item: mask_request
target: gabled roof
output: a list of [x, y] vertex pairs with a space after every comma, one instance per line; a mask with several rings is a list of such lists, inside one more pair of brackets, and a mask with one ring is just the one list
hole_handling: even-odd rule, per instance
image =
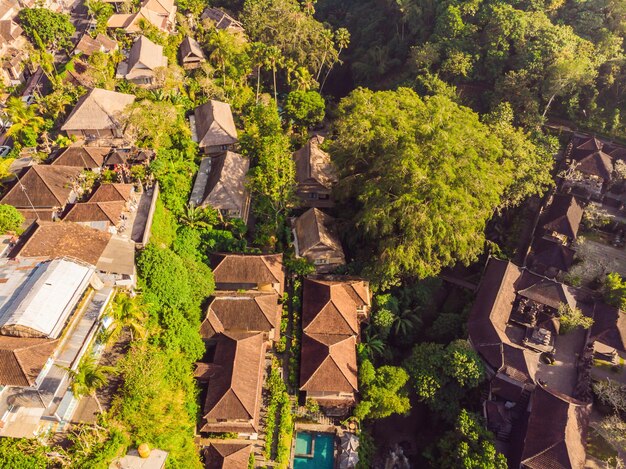
[[167, 66], [167, 59], [163, 54], [163, 46], [154, 43], [146, 37], [142, 35], [134, 42], [130, 50], [128, 60], [128, 68], [125, 77], [130, 80], [134, 74], [140, 74], [146, 70], [153, 71], [157, 68]]
[[613, 173], [613, 162], [611, 156], [600, 150], [598, 150], [578, 160], [575, 167], [577, 171], [582, 173], [597, 176], [608, 182], [611, 178]]
[[544, 228], [572, 238], [576, 238], [582, 217], [583, 211], [582, 207], [573, 195], [565, 194], [556, 194], [545, 216], [544, 223]]
[[98, 88], [94, 88], [85, 95], [81, 97], [62, 127], [62, 130], [92, 130], [115, 129], [120, 126], [119, 119], [126, 108], [135, 101], [136, 96]]
[[591, 340], [599, 342], [622, 352], [626, 351], [626, 313], [615, 307], [598, 302], [595, 302], [593, 314], [594, 320], [590, 334]]
[[0, 203], [12, 205], [18, 208], [24, 208], [61, 207], [67, 203], [73, 189], [72, 182], [81, 173], [81, 168], [63, 166], [35, 165], [29, 167], [24, 174], [20, 176], [11, 189], [0, 199]]
[[98, 168], [102, 166], [106, 155], [111, 151], [111, 147], [105, 147], [85, 146], [79, 145], [77, 146], [71, 146], [61, 151], [61, 152], [51, 164], [54, 165], [70, 166], [88, 169]]
[[267, 332], [279, 326], [281, 313], [281, 308], [278, 304], [278, 295], [274, 293], [255, 293], [217, 292], [210, 301], [205, 318], [201, 326], [201, 335], [205, 338], [209, 338], [218, 333], [233, 331]]
[[531, 469], [561, 468], [566, 469], [581, 469], [585, 466], [586, 454], [585, 445], [591, 407], [557, 392], [538, 385], [532, 395], [531, 408], [521, 458], [521, 467]]
[[54, 351], [58, 343], [58, 339], [53, 340], [42, 338], [24, 338], [18, 337], [0, 336], [0, 385], [7, 386], [16, 386], [25, 387], [32, 386], [45, 364]]
[[335, 251], [343, 258], [343, 249], [334, 225], [335, 219], [316, 208], [311, 208], [295, 220], [295, 233], [297, 240], [299, 256], [306, 256], [311, 249], [322, 246]]
[[260, 402], [265, 346], [262, 333], [224, 333], [218, 340], [214, 357], [214, 364], [220, 366], [209, 379], [206, 399], [204, 406], [204, 419], [249, 420], [253, 420], [252, 426], [256, 429], [258, 425], [258, 414]]
[[112, 201], [110, 202], [94, 202], [78, 203], [72, 206], [63, 219], [65, 221], [82, 223], [97, 222], [108, 222], [115, 226], [120, 222], [121, 216], [125, 208], [125, 201]]
[[92, 38], [88, 33], [84, 33], [75, 47], [74, 52], [75, 53], [79, 52], [85, 55], [90, 56], [102, 50], [104, 46], [96, 38]]
[[214, 278], [216, 284], [266, 284], [281, 283], [281, 294], [284, 283], [285, 271], [283, 265], [283, 254], [277, 254], [259, 255], [247, 254], [216, 253], [211, 256], [211, 262], [213, 269]]
[[90, 197], [89, 202], [100, 202], [123, 201], [129, 201], [134, 190], [134, 186], [130, 184], [113, 183], [115, 184], [102, 184], [96, 188]]
[[68, 257], [77, 259], [95, 266], [113, 235], [72, 222], [52, 222], [36, 221], [32, 233], [22, 244], [17, 246], [12, 254], [13, 257], [32, 257], [49, 258]]
[[194, 58], [202, 60], [206, 60], [205, 55], [201, 47], [197, 41], [193, 37], [189, 36], [185, 36], [183, 40], [180, 45], [180, 56], [183, 63], [189, 58]]
[[324, 141], [324, 137], [316, 135], [309, 140], [307, 144], [293, 154], [295, 162], [297, 183], [301, 184], [314, 181], [331, 190], [332, 185], [337, 182], [338, 179], [329, 154], [323, 151], [320, 147], [321, 143]]
[[204, 192], [204, 196], [200, 204], [202, 206], [208, 205], [219, 210], [232, 210], [239, 211], [243, 216], [244, 209], [248, 195], [245, 187], [246, 175], [248, 171], [250, 163], [249, 159], [232, 152], [228, 151], [223, 154], [209, 159], [211, 164]]
[[304, 391], [329, 392], [358, 392], [356, 351], [356, 339], [354, 335], [347, 336], [324, 334], [309, 334], [305, 332], [302, 337], [300, 384], [300, 389]]
[[144, 20], [151, 24], [163, 32], [167, 32], [168, 26], [168, 16], [159, 14], [159, 13], [145, 7], [141, 7], [138, 12], [130, 14], [113, 14], [109, 19], [107, 23], [108, 28], [116, 28], [124, 29], [127, 34], [142, 32], [139, 24], [141, 20]]
[[208, 446], [204, 450], [205, 469], [241, 469], [247, 467], [252, 447], [251, 444], [243, 443], [213, 442]]
[[370, 305], [369, 286], [365, 280], [353, 280], [339, 281], [305, 278], [303, 292], [302, 327], [304, 332], [310, 334], [359, 335], [359, 323], [357, 315], [357, 308]]
[[194, 111], [195, 117], [196, 133], [200, 147], [227, 145], [231, 145], [237, 142], [237, 131], [234, 122], [230, 105], [219, 101], [211, 100], [206, 103], [199, 106]]

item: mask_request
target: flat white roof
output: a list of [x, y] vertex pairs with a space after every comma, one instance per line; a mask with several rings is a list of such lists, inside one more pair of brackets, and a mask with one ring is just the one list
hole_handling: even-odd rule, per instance
[[[68, 317], [80, 299], [87, 286], [95, 268], [86, 264], [80, 264], [67, 259], [56, 259], [51, 261], [37, 264], [32, 260], [26, 265], [18, 266], [7, 264], [0, 268], [0, 279], [7, 279], [6, 283], [0, 283], [0, 333], [7, 335], [19, 335], [19, 331], [29, 330], [26, 334], [39, 337], [58, 338]], [[8, 268], [13, 272], [5, 272]]]

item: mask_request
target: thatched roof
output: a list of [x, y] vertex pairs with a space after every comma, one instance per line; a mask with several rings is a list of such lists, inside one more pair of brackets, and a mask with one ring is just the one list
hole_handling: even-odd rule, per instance
[[193, 37], [189, 36], [185, 36], [183, 40], [180, 45], [180, 49], [179, 51], [181, 60], [184, 64], [188, 60], [198, 61], [197, 60], [203, 61], [207, 59], [201, 47], [197, 41]]
[[[249, 195], [245, 183], [250, 163], [249, 159], [235, 153], [228, 151], [219, 156], [203, 159], [203, 165], [207, 160], [211, 163], [206, 179], [198, 177], [195, 184], [193, 193], [197, 194], [199, 198], [196, 205], [203, 206], [210, 206], [218, 210], [239, 212], [244, 219]], [[195, 187], [204, 183], [204, 187]]]
[[298, 184], [307, 184], [313, 181], [323, 186], [328, 189], [331, 189], [333, 184], [337, 182], [337, 177], [335, 169], [332, 164], [330, 155], [322, 150], [320, 146], [324, 140], [324, 137], [315, 135], [305, 145], [293, 154], [296, 170], [296, 179]]
[[136, 75], [140, 75], [145, 74], [146, 70], [153, 71], [159, 67], [166, 67], [168, 60], [163, 54], [163, 46], [154, 43], [146, 37], [142, 35], [134, 42], [129, 52], [127, 72], [125, 76], [126, 79], [131, 79]]
[[128, 106], [135, 101], [136, 96], [98, 88], [94, 88], [85, 95], [81, 97], [62, 127], [62, 130], [92, 130], [115, 129], [120, 128], [120, 118]]
[[237, 142], [237, 131], [234, 122], [230, 105], [226, 103], [214, 100], [211, 100], [206, 103], [199, 106], [194, 110], [195, 116], [196, 133], [198, 141], [200, 147], [231, 145]]
[[335, 226], [335, 219], [317, 208], [311, 208], [295, 220], [295, 232], [298, 248], [298, 254], [301, 256], [307, 256], [312, 250], [322, 247], [335, 251], [335, 256], [344, 258], [343, 250]]

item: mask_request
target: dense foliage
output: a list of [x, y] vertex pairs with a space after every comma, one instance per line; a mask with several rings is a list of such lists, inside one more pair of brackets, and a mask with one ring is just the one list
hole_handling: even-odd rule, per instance
[[15, 233], [20, 231], [21, 226], [25, 219], [21, 213], [13, 206], [4, 204], [0, 204], [0, 234], [6, 234], [10, 232]]
[[70, 20], [69, 15], [55, 12], [46, 8], [24, 8], [19, 11], [18, 18], [20, 24], [26, 35], [32, 43], [42, 50], [64, 48], [72, 46], [70, 39], [75, 31], [75, 27]]
[[[335, 126], [335, 135], [331, 150], [341, 178], [335, 193], [351, 218], [349, 243], [367, 264], [365, 274], [382, 287], [396, 284], [405, 276], [428, 277], [457, 262], [470, 263], [484, 250], [484, 227], [497, 207], [521, 201], [525, 196], [542, 191], [547, 184], [550, 161], [538, 154], [539, 150], [524, 134], [511, 126], [509, 122], [484, 124], [474, 112], [457, 104], [448, 97], [439, 95], [422, 98], [410, 89], [401, 88], [396, 91], [374, 92], [360, 88], [341, 101]], [[517, 170], [524, 170], [524, 178], [516, 178]]]
[[378, 419], [387, 417], [393, 414], [406, 414], [411, 407], [405, 386], [409, 378], [407, 372], [399, 367], [383, 366], [376, 369], [369, 360], [362, 360], [359, 366], [359, 382], [361, 398], [353, 414], [359, 419]]
[[38, 445], [36, 441], [26, 439], [0, 438], [0, 468], [23, 469], [47, 469], [49, 460], [43, 446]]

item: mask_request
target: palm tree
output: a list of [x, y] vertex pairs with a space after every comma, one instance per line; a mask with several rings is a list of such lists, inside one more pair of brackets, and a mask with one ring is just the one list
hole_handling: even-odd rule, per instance
[[402, 336], [406, 335], [419, 325], [421, 322], [420, 318], [414, 314], [416, 313], [410, 309], [406, 308], [400, 311], [395, 317], [392, 327], [394, 334]]
[[320, 90], [320, 94], [322, 90], [327, 79], [335, 64], [335, 63], [339, 62], [339, 57], [343, 49], [348, 47], [350, 43], [350, 35], [349, 31], [345, 28], [339, 28], [335, 33], [335, 42], [338, 48], [337, 56], [337, 60], [329, 67], [321, 85]]
[[9, 118], [13, 122], [6, 135], [12, 136], [21, 143], [27, 134], [27, 133], [38, 134], [44, 123], [44, 119], [36, 114], [36, 106], [28, 105], [18, 97], [10, 97], [7, 103], [6, 112]]
[[126, 293], [119, 293], [116, 297], [111, 309], [111, 315], [114, 320], [110, 337], [110, 339], [118, 337], [124, 327], [129, 327], [132, 341], [136, 338], [144, 338], [146, 334], [146, 330], [145, 323], [147, 319], [147, 314], [145, 310], [145, 305], [141, 304], [136, 296], [135, 299]]
[[258, 42], [254, 42], [251, 47], [251, 54], [254, 65], [256, 67], [257, 77], [256, 103], [258, 103], [260, 92], [261, 70], [265, 62], [266, 51], [267, 47], [264, 43]]
[[270, 46], [266, 48], [265, 55], [265, 65], [272, 70], [273, 75], [274, 95], [275, 101], [277, 105], [277, 96], [276, 73], [277, 69], [279, 65], [282, 61], [282, 56], [281, 52], [279, 48], [275, 46]]
[[69, 368], [64, 368], [68, 373], [71, 380], [70, 389], [73, 395], [78, 399], [89, 394], [94, 399], [97, 405], [99, 412], [102, 413], [103, 411], [101, 404], [97, 396], [96, 391], [108, 383], [108, 375], [115, 372], [115, 368], [110, 366], [99, 365], [93, 355], [89, 354], [84, 356], [76, 370]]
[[370, 334], [369, 329], [366, 330], [361, 343], [361, 349], [364, 354], [371, 360], [380, 357], [387, 357], [389, 352], [385, 343], [382, 339], [379, 338], [377, 334]]
[[330, 50], [333, 46], [333, 36], [331, 31], [325, 28], [321, 33], [324, 44], [325, 44], [324, 51], [322, 58], [316, 77], [316, 81], [319, 81], [322, 70], [325, 64], [327, 55]]
[[292, 82], [295, 86], [296, 90], [301, 91], [307, 91], [317, 85], [308, 69], [304, 67], [298, 67], [293, 73], [293, 77]]
[[217, 217], [207, 209], [202, 207], [198, 207], [192, 204], [188, 204], [185, 209], [185, 212], [180, 216], [180, 220], [183, 225], [196, 229], [204, 229], [209, 228], [217, 222]]

